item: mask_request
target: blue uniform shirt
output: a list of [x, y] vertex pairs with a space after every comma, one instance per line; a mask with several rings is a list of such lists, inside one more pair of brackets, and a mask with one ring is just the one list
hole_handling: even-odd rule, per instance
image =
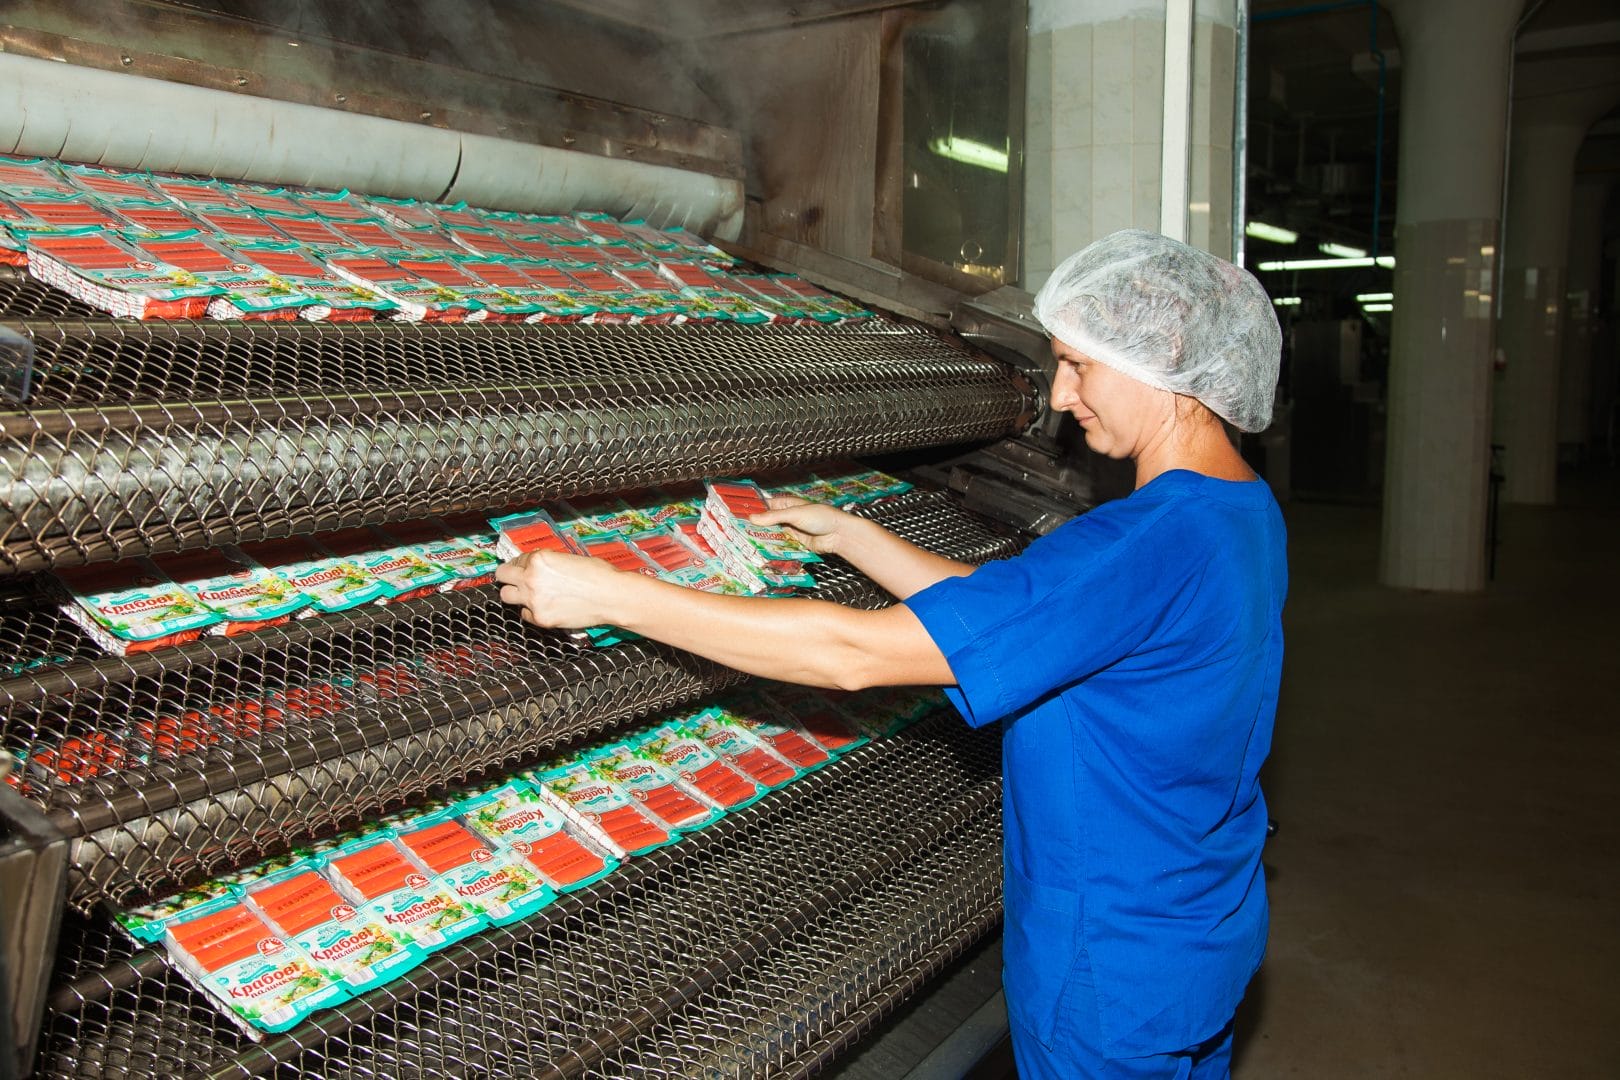
[[1126, 498], [1099, 506], [1031, 544], [1022, 554], [937, 583], [906, 600], [949, 662], [958, 684], [946, 692], [975, 727], [1004, 719], [1005, 989], [1011, 1018], [1051, 1049], [1068, 994], [1092, 993], [1106, 1056], [1128, 1057], [1181, 1050], [1213, 1036], [1229, 1021], [1263, 955], [1268, 921], [1261, 860], [1267, 817], [1257, 778], [1271, 741], [1282, 658], [1281, 613], [1286, 587], [1285, 533], [1280, 513], [1264, 482], [1228, 482], [1180, 470], [1162, 474]]

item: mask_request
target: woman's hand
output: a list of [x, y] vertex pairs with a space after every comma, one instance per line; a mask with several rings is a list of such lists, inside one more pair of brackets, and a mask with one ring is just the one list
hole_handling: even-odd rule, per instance
[[614, 601], [630, 574], [622, 574], [601, 560], [558, 552], [541, 550], [523, 554], [501, 565], [495, 573], [503, 602], [520, 607], [522, 619], [538, 626], [549, 628], [580, 629], [612, 622], [609, 612], [614, 610]]
[[823, 555], [837, 553], [839, 539], [846, 534], [850, 523], [863, 520], [831, 506], [786, 496], [774, 496], [769, 501], [770, 509], [752, 516], [750, 520], [756, 524], [771, 526], [784, 526], [792, 536], [809, 549]]

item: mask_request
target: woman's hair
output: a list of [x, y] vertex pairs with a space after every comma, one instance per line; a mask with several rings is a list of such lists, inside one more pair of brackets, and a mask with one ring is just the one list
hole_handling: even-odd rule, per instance
[[1062, 263], [1035, 298], [1035, 315], [1049, 334], [1088, 356], [1146, 384], [1196, 399], [1221, 418], [1244, 431], [1260, 431], [1269, 424], [1280, 362], [1281, 335], [1273, 306], [1256, 279], [1238, 266], [1196, 248], [1144, 230], [1122, 230], [1097, 241]]

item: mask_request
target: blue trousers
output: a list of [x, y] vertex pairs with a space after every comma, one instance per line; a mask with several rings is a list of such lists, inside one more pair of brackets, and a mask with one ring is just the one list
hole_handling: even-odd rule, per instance
[[1234, 1026], [1229, 1022], [1222, 1032], [1201, 1045], [1176, 1052], [1129, 1058], [1106, 1058], [1095, 1031], [1060, 1030], [1050, 1051], [1034, 1036], [1015, 1023], [1011, 1027], [1012, 1042], [1019, 1080], [1229, 1080]]

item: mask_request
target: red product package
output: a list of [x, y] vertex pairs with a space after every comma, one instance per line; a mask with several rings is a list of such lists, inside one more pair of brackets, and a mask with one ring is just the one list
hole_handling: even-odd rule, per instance
[[704, 566], [707, 557], [680, 539], [674, 531], [641, 534], [628, 540], [643, 557], [665, 572]]
[[62, 196], [75, 194], [75, 190], [47, 158], [18, 158], [0, 155], [0, 195], [9, 198], [26, 198], [38, 195]]
[[831, 754], [772, 705], [753, 694], [743, 694], [730, 700], [725, 708], [728, 714], [741, 721], [757, 737], [766, 743], [777, 755], [801, 769], [812, 769], [831, 760]]
[[87, 196], [74, 194], [59, 197], [41, 196], [29, 198], [15, 198], [9, 201], [22, 213], [20, 224], [56, 229], [116, 229], [121, 225], [114, 214], [98, 201]]
[[151, 200], [157, 197], [157, 192], [151, 185], [146, 174], [109, 170], [90, 165], [64, 164], [61, 172], [76, 186], [92, 194], [127, 199]]
[[305, 215], [309, 212], [296, 200], [293, 193], [281, 188], [269, 188], [258, 185], [237, 183], [231, 185], [230, 191], [242, 203], [258, 211], [293, 216]]
[[215, 233], [216, 237], [228, 241], [266, 241], [285, 242], [287, 238], [264, 218], [248, 210], [235, 210], [210, 206], [193, 210], [193, 216]]
[[151, 183], [158, 191], [190, 210], [209, 208], [235, 210], [241, 210], [246, 207], [216, 181], [174, 176], [152, 176]]
[[332, 224], [317, 217], [300, 217], [270, 213], [266, 213], [264, 217], [266, 221], [287, 238], [306, 245], [317, 247], [343, 248], [352, 246], [352, 240], [336, 230]]
[[288, 937], [293, 937], [332, 919], [334, 911], [349, 905], [317, 871], [309, 870], [280, 882], [252, 890], [252, 899], [265, 916]]
[[400, 834], [398, 839], [420, 862], [436, 874], [441, 874], [481, 857], [486, 859], [490, 856], [489, 848], [457, 821], [445, 820], [429, 827]]
[[663, 725], [633, 742], [635, 751], [650, 757], [675, 772], [678, 777], [718, 806], [727, 809], [737, 808], [761, 797], [766, 789], [722, 760], [702, 739], [679, 724], [672, 723]]
[[392, 252], [403, 252], [410, 246], [382, 221], [370, 220], [328, 222], [329, 227], [347, 239], [349, 247], [375, 248]]
[[156, 233], [173, 233], [198, 229], [198, 223], [171, 202], [144, 203], [128, 201], [115, 204], [114, 209], [118, 216], [141, 230]]
[[510, 559], [527, 552], [538, 550], [550, 550], [570, 554], [585, 554], [575, 540], [564, 532], [553, 518], [543, 510], [533, 510], [491, 519], [489, 523], [498, 536], [496, 552], [503, 559]]
[[79, 783], [121, 770], [135, 763], [135, 759], [116, 737], [100, 732], [96, 732], [82, 737], [71, 737], [62, 740], [54, 746], [34, 749], [25, 756], [24, 768], [38, 780], [47, 783]]
[[593, 558], [601, 559], [619, 571], [640, 573], [649, 576], [657, 576], [657, 569], [625, 540], [614, 539], [589, 542], [583, 544], [585, 554]]

